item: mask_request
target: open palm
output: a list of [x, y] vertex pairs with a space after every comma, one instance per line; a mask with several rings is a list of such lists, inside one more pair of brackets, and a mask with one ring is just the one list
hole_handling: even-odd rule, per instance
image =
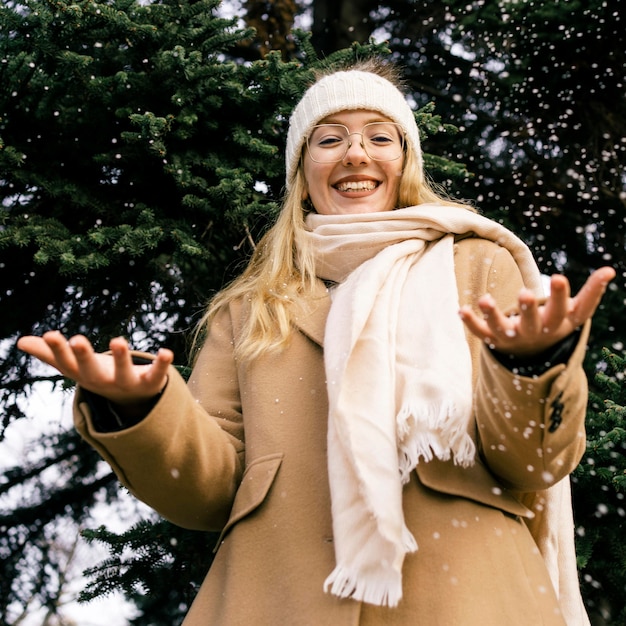
[[96, 353], [88, 339], [80, 334], [67, 340], [59, 331], [49, 331], [41, 337], [27, 336], [20, 338], [17, 345], [22, 350], [57, 369], [62, 375], [75, 381], [85, 389], [102, 396], [119, 405], [134, 405], [146, 402], [161, 392], [167, 381], [167, 370], [173, 359], [173, 353], [166, 349], [160, 349], [152, 362], [148, 365], [134, 365], [127, 341], [120, 337], [110, 340], [110, 353]]
[[482, 317], [469, 307], [463, 307], [459, 313], [470, 331], [498, 351], [520, 357], [537, 355], [553, 346], [591, 318], [599, 304], [608, 284], [615, 276], [615, 271], [609, 267], [604, 267], [593, 272], [576, 296], [571, 298], [569, 280], [563, 275], [552, 275], [550, 295], [544, 303], [540, 304], [536, 296], [529, 290], [523, 288], [518, 299], [518, 313], [514, 315], [506, 315], [497, 306], [493, 298], [489, 295], [482, 296], [477, 303]]

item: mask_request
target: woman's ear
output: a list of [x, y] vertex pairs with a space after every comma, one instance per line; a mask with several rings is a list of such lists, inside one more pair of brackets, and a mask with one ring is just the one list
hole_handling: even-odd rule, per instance
[[301, 204], [303, 212], [306, 214], [308, 213], [315, 212], [315, 209], [308, 195], [308, 193], [303, 193], [302, 202]]
[[302, 172], [303, 188], [301, 197], [301, 201], [304, 207], [308, 210], [312, 210], [312, 205], [310, 201], [310, 197], [308, 187], [308, 181], [305, 179], [303, 170], [300, 171]]
[[308, 189], [305, 188], [302, 193], [302, 207], [305, 213], [316, 212], [314, 206], [311, 201], [309, 196]]

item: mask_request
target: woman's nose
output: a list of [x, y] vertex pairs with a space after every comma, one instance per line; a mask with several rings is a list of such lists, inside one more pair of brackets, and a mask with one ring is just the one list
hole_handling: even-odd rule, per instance
[[349, 144], [343, 159], [343, 163], [346, 165], [358, 165], [368, 163], [370, 159], [364, 147], [362, 137], [356, 132], [349, 140]]

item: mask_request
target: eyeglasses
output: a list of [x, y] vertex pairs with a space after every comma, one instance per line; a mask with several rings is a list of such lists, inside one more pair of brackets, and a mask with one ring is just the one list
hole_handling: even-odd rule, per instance
[[360, 132], [351, 133], [347, 127], [341, 124], [322, 124], [314, 126], [306, 141], [307, 148], [312, 161], [319, 163], [332, 163], [342, 161], [352, 144], [351, 137], [356, 134], [361, 136], [360, 144], [370, 158], [377, 161], [394, 161], [403, 155], [405, 141], [404, 132], [399, 124], [391, 122], [373, 122], [365, 125]]

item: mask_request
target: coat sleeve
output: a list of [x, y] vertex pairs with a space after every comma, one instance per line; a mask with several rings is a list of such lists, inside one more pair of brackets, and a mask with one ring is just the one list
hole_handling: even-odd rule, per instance
[[233, 354], [231, 315], [224, 311], [215, 318], [188, 384], [181, 377], [175, 368], [170, 368], [167, 386], [156, 404], [147, 416], [137, 424], [120, 431], [104, 433], [95, 429], [89, 404], [79, 388], [74, 403], [74, 422], [79, 433], [111, 466], [123, 484], [136, 496], [172, 522], [187, 528], [202, 530], [220, 530], [227, 520], [243, 470], [244, 436], [236, 368]]
[[[521, 376], [499, 362], [485, 345], [481, 347], [477, 365], [478, 372], [475, 389], [475, 413], [481, 453], [488, 467], [508, 488], [523, 492], [539, 491], [548, 488], [573, 471], [585, 450], [585, 420], [587, 400], [587, 380], [582, 366], [589, 330], [589, 322], [582, 329], [577, 343], [567, 362], [554, 365], [538, 376]], [[490, 270], [490, 291], [501, 307], [512, 304], [512, 285], [517, 293], [521, 284], [516, 264], [508, 252], [503, 250], [494, 256]]]

